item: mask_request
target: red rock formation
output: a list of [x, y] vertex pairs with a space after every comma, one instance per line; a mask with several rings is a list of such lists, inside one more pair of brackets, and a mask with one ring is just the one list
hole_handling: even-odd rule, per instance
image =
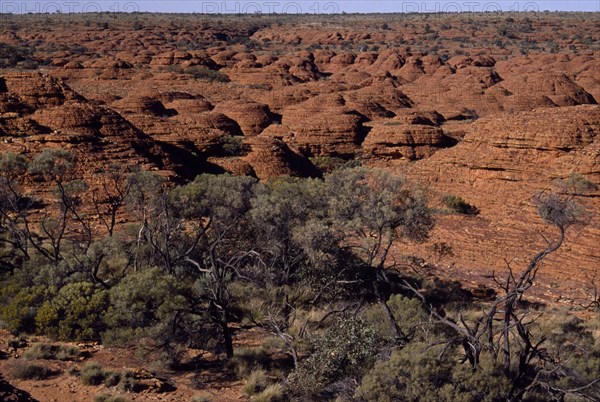
[[[463, 124], [467, 134], [464, 139], [452, 148], [438, 151], [430, 157], [411, 164], [404, 164], [401, 170], [409, 177], [417, 179], [434, 192], [433, 201], [445, 194], [458, 195], [481, 210], [478, 218], [460, 219], [439, 217], [431, 242], [443, 240], [452, 246], [465, 271], [489, 274], [494, 270], [505, 273], [505, 259], [512, 261], [513, 268], [522, 268], [527, 259], [546, 244], [540, 233], [550, 237], [555, 236], [555, 229], [543, 224], [536, 215], [532, 197], [538, 191], [558, 190], [553, 183], [577, 172], [596, 184], [600, 182], [600, 106], [583, 106], [543, 109], [526, 112], [486, 117], [475, 122]], [[583, 296], [582, 289], [576, 286], [598, 263], [597, 246], [600, 242], [600, 216], [585, 215], [585, 225], [567, 230], [566, 244], [542, 266], [538, 281], [542, 291], [557, 297], [556, 285], [560, 282], [562, 289], [573, 295]], [[600, 194], [596, 191], [575, 199], [589, 211], [600, 209]], [[566, 266], [572, 267], [570, 279], [563, 275]]]
[[82, 100], [83, 98], [72, 90], [64, 83], [50, 76], [37, 73], [9, 73], [2, 76], [4, 83], [5, 92], [9, 92], [18, 98], [22, 103], [34, 108], [60, 105], [69, 100]]
[[283, 175], [296, 176], [305, 176], [315, 174], [316, 170], [308, 160], [301, 156], [295, 153], [278, 137], [262, 136], [253, 137], [246, 139], [245, 143], [250, 146], [250, 151], [248, 155], [243, 158], [252, 168], [255, 175], [260, 179], [268, 179], [274, 177]]
[[363, 144], [363, 157], [370, 159], [389, 159], [410, 161], [432, 156], [437, 150], [455, 145], [456, 140], [444, 135], [443, 129], [437, 126], [445, 119], [436, 112], [423, 113], [414, 111], [405, 113], [397, 118], [377, 121], [368, 125], [372, 127]]
[[146, 96], [139, 97], [135, 95], [128, 96], [129, 97], [113, 102], [114, 107], [127, 113], [132, 113], [149, 115], [160, 116], [167, 116], [171, 114], [159, 100]]
[[273, 121], [273, 117], [267, 105], [243, 100], [238, 100], [236, 101], [232, 101], [220, 103], [216, 105], [214, 112], [223, 114], [236, 121], [239, 125], [244, 135], [251, 136], [257, 135]]
[[30, 108], [20, 109], [19, 113], [12, 112], [12, 116], [2, 116], [0, 128], [4, 133], [5, 149], [24, 154], [35, 153], [46, 147], [71, 149], [83, 163], [82, 170], [84, 175], [89, 175], [98, 164], [104, 164], [110, 161], [121, 161], [127, 165], [137, 164], [150, 168], [163, 166], [167, 159], [158, 146], [151, 139], [114, 111], [104, 106], [97, 106], [89, 103], [62, 82], [39, 74], [31, 73], [3, 76], [6, 83], [4, 98], [8, 103], [22, 100], [31, 104]]
[[289, 128], [290, 134], [289, 143], [301, 150], [304, 154], [313, 156], [320, 155], [331, 155], [345, 157], [352, 157], [357, 150], [362, 139], [362, 122], [365, 118], [354, 111], [345, 107], [345, 101], [341, 95], [322, 95], [299, 104], [286, 108], [283, 112], [282, 124]]

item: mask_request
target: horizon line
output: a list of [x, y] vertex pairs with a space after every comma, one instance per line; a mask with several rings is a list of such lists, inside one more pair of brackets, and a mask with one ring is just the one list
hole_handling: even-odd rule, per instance
[[269, 15], [273, 14], [290, 15], [344, 15], [353, 14], [360, 15], [383, 14], [463, 14], [512, 13], [593, 13], [600, 12], [600, 0], [585, 0], [576, 2], [551, 0], [530, 1], [498, 0], [493, 1], [449, 0], [416, 0], [412, 1], [392, 0], [383, 0], [366, 2], [359, 0], [244, 0], [213, 0], [209, 1], [183, 0], [176, 2], [164, 0], [86, 0], [78, 1], [68, 0], [56, 1], [46, 0], [36, 1], [26, 0], [0, 1], [0, 15], [55, 14], [135, 13], [154, 14], [192, 14], [225, 15], [239, 14], [250, 15]]

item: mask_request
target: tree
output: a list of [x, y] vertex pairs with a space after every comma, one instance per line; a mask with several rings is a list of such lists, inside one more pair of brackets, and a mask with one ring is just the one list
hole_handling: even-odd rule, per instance
[[463, 361], [468, 361], [474, 371], [479, 369], [482, 359], [482, 354], [500, 368], [504, 376], [510, 380], [511, 387], [506, 391], [505, 398], [510, 401], [522, 400], [526, 394], [542, 390], [554, 398], [568, 394], [583, 396], [592, 389], [593, 382], [571, 390], [560, 389], [550, 385], [555, 376], [564, 377], [573, 373], [561, 366], [558, 359], [551, 355], [544, 347], [547, 337], [533, 335], [531, 328], [535, 320], [530, 320], [528, 310], [520, 311], [524, 294], [534, 285], [534, 281], [543, 261], [564, 243], [566, 229], [576, 223], [582, 209], [569, 198], [552, 193], [548, 194], [541, 193], [534, 197], [539, 216], [559, 231], [556, 239], [547, 241], [547, 246], [532, 257], [528, 264], [519, 275], [515, 275], [513, 268], [507, 263], [509, 272], [505, 280], [494, 279], [502, 292], [486, 311], [470, 322], [459, 312], [458, 319], [454, 320], [428, 303], [423, 293], [412, 284], [406, 281], [403, 285], [422, 301], [436, 321], [448, 327], [453, 335], [444, 341], [449, 347], [456, 346], [462, 347], [464, 354]]
[[185, 345], [189, 343], [196, 329], [194, 319], [190, 316], [191, 308], [189, 301], [189, 290], [175, 277], [165, 273], [160, 268], [149, 268], [129, 275], [109, 291], [110, 301], [104, 320], [108, 327], [107, 331], [103, 335], [103, 340], [109, 344], [126, 345], [130, 344], [147, 345], [164, 353], [163, 357], [172, 362], [176, 362], [179, 350], [177, 345]]
[[[75, 178], [76, 158], [72, 153], [61, 149], [45, 149], [39, 154], [35, 156], [29, 165], [28, 172], [34, 179], [49, 182], [56, 186], [56, 196], [58, 203], [58, 214], [46, 213], [41, 220], [40, 227], [41, 236], [34, 235], [26, 222], [29, 241], [38, 252], [57, 266], [64, 258], [62, 247], [64, 242], [69, 234], [73, 236], [74, 244], [78, 244], [81, 252], [85, 252], [92, 242], [92, 232], [88, 219], [80, 212], [81, 197], [82, 193], [87, 190], [87, 185], [82, 181]], [[69, 222], [75, 222], [79, 227], [81, 235], [74, 230], [69, 230]]]
[[29, 163], [24, 157], [11, 153], [0, 154], [0, 269], [12, 271], [20, 263], [19, 259], [29, 259], [28, 234], [26, 229], [27, 215], [32, 202], [23, 193], [21, 187]]
[[[136, 271], [140, 269], [143, 264], [142, 258], [146, 258], [146, 262], [151, 266], [166, 262], [166, 270], [170, 270], [170, 262], [168, 255], [158, 264], [153, 258], [164, 249], [169, 250], [171, 233], [165, 233], [165, 219], [169, 225], [169, 211], [165, 211], [167, 195], [167, 191], [165, 187], [163, 178], [151, 172], [140, 171], [132, 175], [130, 186], [126, 199], [126, 204], [134, 216], [139, 227], [136, 232], [136, 237], [132, 247], [133, 266]], [[162, 241], [156, 240], [160, 235], [164, 236]]]
[[[225, 351], [228, 357], [233, 357], [233, 334], [229, 324], [232, 314], [233, 301], [229, 288], [233, 278], [241, 276], [241, 268], [257, 255], [252, 246], [248, 232], [247, 215], [251, 205], [250, 202], [256, 181], [252, 178], [227, 175], [200, 175], [190, 184], [176, 188], [171, 192], [168, 202], [173, 206], [173, 216], [183, 222], [181, 228], [184, 232], [189, 234], [188, 240], [177, 248], [177, 254], [169, 257], [172, 263], [185, 263], [190, 270], [186, 271], [196, 280], [196, 290], [200, 300], [208, 303], [208, 311], [211, 318], [221, 329]], [[162, 254], [168, 254], [169, 250], [164, 250]], [[205, 308], [199, 305], [200, 310]]]
[[[298, 311], [316, 304], [318, 294], [327, 284], [315, 279], [322, 274], [327, 264], [335, 271], [336, 262], [324, 255], [338, 247], [333, 237], [326, 241], [321, 241], [318, 248], [306, 239], [312, 238], [310, 230], [320, 227], [313, 232], [329, 232], [322, 224], [327, 206], [322, 180], [281, 178], [256, 188], [250, 213], [252, 229], [260, 258], [257, 263], [246, 268], [244, 275], [252, 285], [253, 292], [246, 292], [246, 298], [258, 298], [262, 302], [257, 306], [253, 306], [250, 316], [255, 323], [267, 329], [283, 341], [294, 360], [295, 367], [298, 363], [297, 340], [303, 336], [303, 332], [292, 334], [291, 330], [297, 323]], [[329, 250], [317, 257], [317, 250], [322, 251]]]
[[100, 335], [104, 328], [102, 318], [108, 305], [108, 295], [105, 290], [97, 288], [94, 284], [86, 282], [70, 283], [63, 287], [54, 298], [45, 302], [38, 310], [36, 316], [36, 324], [39, 331], [62, 340], [98, 340]]
[[93, 204], [98, 216], [102, 223], [107, 229], [109, 237], [112, 237], [115, 229], [117, 216], [120, 211], [125, 205], [133, 184], [133, 174], [129, 174], [124, 166], [117, 164], [111, 164], [102, 172], [100, 188], [94, 189], [92, 196]]
[[397, 339], [400, 343], [407, 343], [410, 339], [399, 326], [387, 304], [388, 295], [386, 290], [389, 280], [385, 270], [393, 265], [389, 262], [392, 248], [399, 240], [421, 241], [425, 240], [433, 226], [434, 222], [423, 195], [416, 191], [411, 191], [401, 177], [383, 171], [355, 168], [336, 171], [325, 177], [329, 201], [328, 214], [334, 232], [341, 240], [341, 247], [348, 249], [360, 258], [365, 268], [369, 270], [372, 277], [370, 285], [378, 301], [395, 331]]

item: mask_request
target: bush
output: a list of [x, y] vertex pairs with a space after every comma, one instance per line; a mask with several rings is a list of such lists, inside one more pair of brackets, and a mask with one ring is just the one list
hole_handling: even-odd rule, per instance
[[270, 359], [266, 351], [261, 348], [256, 349], [244, 348], [240, 348], [236, 350], [235, 349], [233, 358], [229, 359], [226, 365], [226, 369], [234, 373], [239, 379], [248, 375], [254, 370], [269, 369]]
[[133, 372], [127, 370], [119, 375], [119, 379], [118, 386], [119, 390], [126, 392], [132, 392], [136, 393], [142, 391], [143, 386], [135, 377]]
[[448, 208], [452, 211], [456, 213], [467, 215], [476, 215], [480, 212], [478, 209], [465, 201], [465, 200], [458, 196], [450, 195], [445, 195], [442, 200], [446, 206]]
[[71, 360], [79, 356], [80, 352], [78, 347], [47, 344], [43, 343], [36, 343], [24, 353], [24, 357], [28, 359], [36, 359], [59, 360]]
[[267, 386], [264, 391], [254, 396], [250, 400], [253, 402], [279, 402], [284, 400], [284, 391], [283, 387], [279, 384], [272, 384]]
[[[480, 400], [494, 401], [493, 397], [489, 399], [456, 398], [459, 396], [454, 392], [452, 368], [458, 366], [458, 372], [464, 372], [463, 368], [450, 358], [438, 359], [439, 348], [427, 348], [427, 344], [414, 342], [402, 349], [393, 352], [389, 359], [377, 363], [373, 369], [363, 379], [354, 396], [360, 400], [375, 401], [414, 401], [418, 400], [429, 401], [444, 401], [463, 400], [467, 401]], [[492, 377], [488, 380], [492, 384]], [[457, 388], [462, 385], [456, 384]]]
[[6, 303], [0, 307], [0, 316], [8, 329], [15, 333], [34, 333], [36, 329], [36, 325], [35, 318], [38, 310], [48, 298], [52, 297], [52, 290], [46, 286], [20, 287], [20, 290], [17, 284], [3, 284], [4, 288], [0, 292], [2, 292], [3, 299], [7, 299]]
[[104, 290], [96, 288], [92, 283], [82, 282], [69, 284], [60, 289], [57, 296], [42, 305], [36, 315], [36, 323], [39, 331], [49, 336], [64, 340], [76, 340], [81, 341], [98, 340], [100, 332], [104, 329], [102, 318], [108, 306], [108, 293]]
[[253, 370], [247, 378], [243, 388], [246, 395], [250, 396], [254, 395], [263, 391], [267, 388], [268, 384], [268, 379], [265, 371], [260, 369], [258, 370]]
[[123, 397], [119, 396], [113, 396], [109, 394], [104, 393], [102, 394], [96, 395], [94, 398], [94, 402], [127, 402], [127, 399]]
[[193, 397], [190, 402], [211, 402], [212, 400], [212, 395], [208, 393], [202, 393]]
[[110, 372], [112, 373], [108, 373], [104, 381], [104, 384], [108, 387], [112, 387], [116, 386], [122, 381], [122, 377], [121, 373], [115, 372]]
[[176, 366], [184, 349], [182, 344], [190, 339], [190, 334], [197, 323], [187, 312], [189, 308], [184, 286], [181, 281], [157, 268], [150, 268], [127, 276], [109, 291], [111, 304], [105, 316], [105, 322], [109, 328], [102, 335], [103, 342], [108, 345], [116, 345], [120, 346], [137, 344], [141, 354], [157, 353], [161, 356], [153, 356], [162, 367], [172, 367]]
[[90, 362], [86, 363], [82, 369], [80, 377], [83, 384], [96, 386], [102, 384], [110, 374], [103, 370], [100, 364], [96, 362]]
[[591, 192], [598, 190], [598, 185], [588, 179], [582, 175], [577, 173], [574, 173], [566, 178], [561, 180], [557, 180], [556, 183], [562, 190], [570, 194], [579, 195]]
[[109, 328], [103, 335], [103, 341], [108, 344], [125, 345], [143, 338], [163, 339], [159, 337], [168, 336], [174, 320], [181, 319], [180, 311], [186, 309], [186, 302], [182, 294], [182, 286], [178, 280], [156, 268], [153, 268], [129, 275], [110, 290], [110, 305], [105, 316], [105, 320]]
[[333, 156], [317, 156], [315, 157], [311, 157], [310, 160], [313, 164], [318, 169], [322, 172], [328, 173], [345, 166], [349, 162], [341, 158]]
[[20, 338], [14, 338], [10, 339], [7, 343], [9, 349], [13, 349], [15, 351], [19, 350], [17, 349], [25, 348], [28, 344], [27, 340], [23, 337], [18, 337]]
[[288, 378], [288, 385], [293, 392], [308, 398], [316, 398], [326, 386], [334, 382], [348, 378], [360, 379], [364, 371], [368, 369], [374, 361], [383, 341], [376, 330], [362, 320], [356, 319], [340, 319], [320, 336], [316, 337], [312, 341], [311, 349], [312, 353], [308, 358], [301, 362], [298, 368]]
[[19, 46], [13, 46], [6, 43], [0, 43], [0, 68], [7, 68], [14, 67], [29, 68], [29, 66], [37, 66], [34, 60], [30, 59], [32, 50], [28, 48]]
[[14, 377], [18, 379], [27, 380], [33, 379], [34, 380], [40, 380], [48, 378], [55, 374], [55, 372], [49, 368], [43, 365], [29, 363], [19, 362], [12, 366], [11, 372]]
[[408, 401], [502, 401], [506, 400], [506, 393], [510, 388], [510, 381], [488, 360], [482, 361], [478, 371], [474, 372], [468, 364], [456, 364], [458, 357], [455, 351], [451, 349], [440, 355], [441, 346], [429, 348], [427, 343], [413, 342], [402, 349], [394, 351], [388, 359], [380, 361], [374, 367], [362, 380], [361, 385], [357, 388], [355, 396], [358, 400], [371, 401], [393, 401], [397, 400]]
[[[405, 333], [411, 333], [416, 328], [424, 328], [422, 324], [428, 322], [429, 316], [418, 299], [412, 299], [399, 295], [391, 295], [387, 302], [390, 309], [398, 324]], [[363, 310], [361, 316], [383, 339], [392, 340], [396, 337], [394, 331], [384, 312], [378, 304], [374, 304]]]
[[219, 141], [224, 154], [230, 156], [235, 156], [240, 155], [244, 148], [243, 143], [243, 136], [224, 135], [226, 136], [221, 137]]

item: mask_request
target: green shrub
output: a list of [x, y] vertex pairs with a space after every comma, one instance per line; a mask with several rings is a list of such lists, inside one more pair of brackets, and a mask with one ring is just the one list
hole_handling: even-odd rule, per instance
[[36, 329], [36, 323], [35, 318], [39, 308], [50, 298], [53, 296], [53, 289], [46, 286], [41, 286], [23, 287], [16, 283], [14, 284], [3, 284], [3, 288], [1, 291], [3, 298], [8, 301], [0, 306], [0, 317], [8, 329], [15, 333], [34, 333]]
[[108, 387], [112, 387], [116, 386], [122, 381], [122, 377], [121, 373], [117, 372], [110, 372], [112, 373], [107, 373], [107, 375], [104, 381], [104, 384]]
[[149, 268], [129, 275], [109, 291], [111, 304], [105, 315], [105, 322], [108, 328], [102, 335], [103, 344], [120, 346], [137, 344], [139, 353], [143, 355], [156, 354], [153, 358], [162, 368], [168, 368], [176, 366], [184, 350], [183, 343], [190, 338], [190, 334], [199, 321], [194, 321], [195, 316], [188, 314], [189, 308], [185, 285], [181, 281], [157, 268]]
[[108, 306], [109, 299], [107, 291], [95, 287], [92, 283], [82, 282], [69, 284], [60, 289], [56, 297], [42, 305], [36, 315], [36, 324], [39, 331], [49, 336], [64, 340], [98, 340], [100, 332], [104, 329], [103, 316]]
[[[411, 333], [416, 328], [425, 328], [421, 324], [428, 321], [429, 316], [419, 300], [415, 299], [411, 299], [400, 295], [393, 295], [388, 299], [387, 303], [395, 318], [398, 324], [405, 333]], [[373, 304], [364, 310], [361, 316], [374, 330], [376, 330], [380, 337], [390, 340], [395, 339], [395, 333], [391, 325], [384, 312], [379, 304]]]
[[224, 154], [230, 156], [235, 156], [239, 155], [243, 150], [243, 136], [224, 135], [226, 136], [221, 137], [219, 141]]
[[510, 387], [510, 381], [504, 376], [499, 368], [495, 366], [487, 359], [482, 360], [478, 371], [473, 371], [469, 364], [457, 364], [458, 358], [454, 349], [447, 350], [443, 355], [439, 353], [443, 346], [431, 347], [428, 343], [412, 342], [402, 349], [394, 351], [388, 359], [379, 361], [371, 371], [365, 375], [354, 396], [359, 400], [370, 401], [424, 401], [428, 402], [447, 401], [466, 401], [470, 402], [481, 401], [499, 402], [506, 400], [506, 394]]
[[18, 379], [28, 380], [32, 379], [36, 380], [40, 380], [48, 378], [55, 374], [55, 372], [49, 368], [43, 365], [22, 362], [18, 362], [13, 365], [11, 369], [11, 372], [14, 377]]
[[37, 66], [34, 60], [31, 59], [31, 55], [32, 49], [26, 47], [18, 46], [13, 46], [6, 43], [0, 43], [0, 68], [8, 68], [13, 67], [30, 68], [29, 66]]
[[41, 343], [37, 343], [24, 352], [24, 357], [28, 359], [36, 359], [59, 360], [71, 360], [79, 356], [80, 352], [78, 348], [73, 346], [68, 346], [56, 345]]
[[315, 167], [316, 167], [322, 172], [328, 173], [345, 166], [347, 163], [347, 161], [341, 158], [332, 156], [317, 156], [309, 158]]
[[135, 273], [128, 276], [110, 290], [110, 306], [106, 312], [105, 319], [109, 329], [102, 335], [104, 343], [116, 345], [125, 345], [135, 342], [141, 338], [150, 338], [163, 341], [163, 337], [168, 337], [174, 319], [181, 319], [180, 311], [185, 310], [187, 306], [185, 298], [181, 295], [182, 287], [180, 281], [156, 268], [152, 268]]
[[311, 355], [300, 363], [299, 367], [288, 376], [288, 383], [291, 391], [306, 398], [317, 398], [320, 392], [329, 384], [347, 378], [360, 379], [364, 371], [372, 365], [382, 343], [381, 337], [376, 329], [359, 319], [340, 319], [326, 330], [323, 334], [311, 340]]
[[268, 386], [262, 391], [258, 394], [253, 396], [250, 400], [253, 402], [280, 402], [284, 401], [284, 389], [282, 385], [278, 384], [272, 384]]
[[88, 362], [82, 368], [80, 377], [83, 384], [96, 386], [102, 384], [108, 376], [110, 374], [103, 370], [100, 364], [96, 362]]
[[262, 348], [240, 348], [236, 350], [235, 349], [233, 358], [229, 359], [225, 366], [227, 370], [234, 373], [238, 378], [242, 378], [250, 374], [253, 370], [257, 370], [261, 369], [265, 370], [269, 368], [270, 362], [270, 358], [267, 352]]
[[253, 370], [246, 379], [246, 381], [243, 388], [246, 395], [251, 396], [261, 392], [265, 390], [268, 385], [268, 380], [266, 372], [263, 370], [259, 369], [257, 370]]
[[20, 338], [13, 338], [8, 341], [7, 344], [9, 348], [14, 350], [15, 351], [22, 348], [26, 347], [28, 344], [27, 340], [23, 337], [18, 337]]
[[591, 192], [598, 190], [598, 185], [588, 179], [582, 175], [577, 173], [573, 173], [564, 179], [556, 181], [556, 184], [564, 191], [574, 195], [579, 195]]
[[120, 377], [118, 385], [119, 390], [123, 392], [132, 392], [136, 393], [142, 391], [143, 387], [141, 383], [136, 379], [133, 372], [127, 370], [122, 373], [121, 372]]
[[465, 201], [465, 200], [458, 196], [450, 195], [445, 195], [442, 200], [447, 208], [456, 213], [468, 215], [476, 215], [480, 212], [478, 209]]

